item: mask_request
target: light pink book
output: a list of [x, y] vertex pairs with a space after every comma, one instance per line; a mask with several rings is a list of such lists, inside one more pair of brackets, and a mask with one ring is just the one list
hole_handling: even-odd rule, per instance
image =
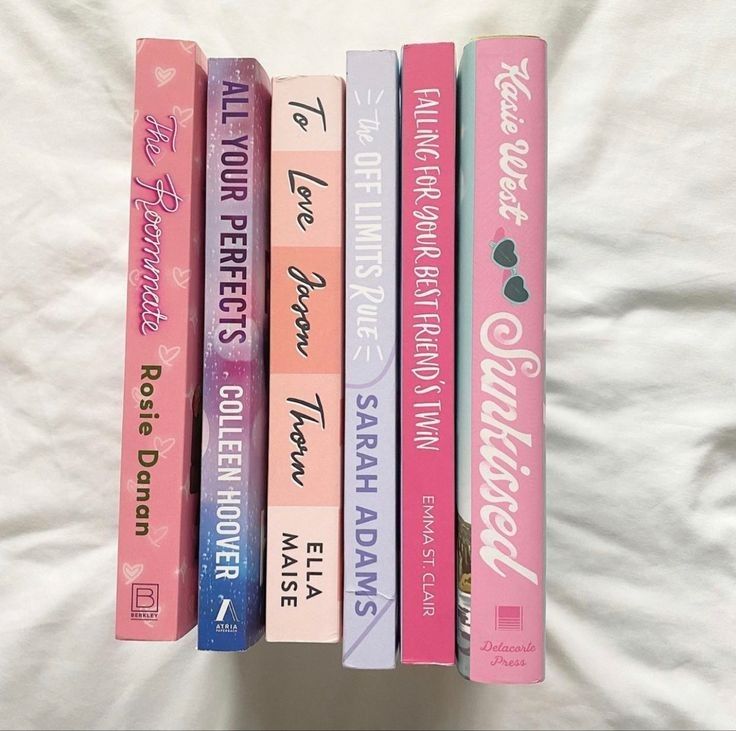
[[268, 641], [338, 642], [341, 634], [342, 580], [341, 532], [342, 460], [344, 221], [344, 82], [340, 78], [321, 75], [274, 79], [272, 87], [270, 369], [266, 611], [266, 637]]
[[200, 446], [202, 319], [203, 168], [207, 62], [195, 43], [176, 40], [141, 39], [137, 41], [134, 114], [122, 441], [117, 585], [116, 638], [130, 640], [175, 640], [191, 629], [196, 621], [197, 571], [197, 534]]
[[402, 149], [401, 298], [401, 654], [402, 663], [450, 665], [454, 663], [455, 602], [454, 597], [455, 435], [454, 357], [455, 197], [455, 64], [453, 43], [407, 45], [403, 47], [401, 134]]
[[488, 683], [536, 683], [544, 679], [545, 554], [544, 431], [544, 342], [546, 219], [546, 44], [535, 37], [499, 37], [479, 39], [465, 47], [460, 68], [460, 173], [464, 182], [459, 196], [458, 401], [458, 487], [457, 650], [459, 671], [472, 680]]

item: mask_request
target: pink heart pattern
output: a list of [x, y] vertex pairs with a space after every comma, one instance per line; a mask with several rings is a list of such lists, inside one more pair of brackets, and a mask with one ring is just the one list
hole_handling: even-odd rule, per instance
[[178, 287], [186, 288], [188, 284], [190, 277], [190, 269], [183, 269], [179, 267], [174, 267], [173, 272], [173, 278]]
[[174, 67], [164, 68], [160, 66], [156, 67], [154, 72], [158, 87], [162, 87], [171, 81], [174, 77], [176, 73], [176, 69]]
[[190, 42], [180, 41], [180, 44], [184, 51], [191, 54], [194, 50], [195, 44], [194, 42]]
[[189, 122], [193, 115], [193, 108], [182, 108], [175, 104], [172, 111], [174, 115], [182, 126], [186, 126], [187, 122]]
[[168, 532], [168, 526], [161, 526], [148, 536], [150, 542], [158, 549], [166, 536]]
[[123, 567], [123, 573], [126, 580], [126, 584], [130, 584], [136, 579], [142, 575], [144, 568], [143, 564], [136, 564], [132, 565], [124, 562]]
[[138, 288], [141, 278], [142, 274], [140, 270], [136, 269], [132, 269], [129, 273], [128, 279], [131, 286]]
[[175, 439], [172, 437], [166, 439], [162, 439], [159, 437], [155, 437], [154, 442], [154, 447], [158, 450], [161, 455], [165, 457], [168, 452], [172, 449], [175, 443]]
[[131, 393], [134, 400], [137, 403], [141, 401], [143, 397], [139, 387], [133, 387]]
[[145, 44], [145, 39], [138, 39], [136, 42], [136, 53], [140, 53], [140, 52]]
[[181, 346], [173, 346], [169, 348], [162, 344], [159, 347], [158, 352], [160, 360], [167, 366], [171, 366], [174, 360], [177, 358], [181, 351]]

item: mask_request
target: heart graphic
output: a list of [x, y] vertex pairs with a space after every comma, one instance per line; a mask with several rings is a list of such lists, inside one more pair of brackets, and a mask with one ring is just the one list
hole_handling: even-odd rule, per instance
[[145, 39], [138, 39], [136, 42], [136, 53], [139, 53], [142, 49], [145, 44]]
[[169, 348], [162, 344], [159, 347], [158, 352], [160, 360], [167, 366], [171, 366], [174, 360], [177, 358], [181, 351], [181, 346], [173, 346]]
[[126, 579], [126, 584], [130, 584], [142, 574], [144, 568], [143, 564], [138, 564], [132, 565], [124, 562], [123, 567], [123, 572]]
[[494, 245], [492, 257], [496, 264], [504, 268], [510, 269], [514, 267], [518, 264], [518, 257], [515, 251], [515, 244], [512, 239], [507, 238]]
[[175, 104], [172, 111], [174, 115], [182, 126], [186, 126], [187, 122], [192, 119], [193, 113], [193, 108], [182, 108]]
[[135, 491], [136, 487], [136, 483], [131, 479], [129, 479], [126, 486], [129, 493], [133, 493]]
[[158, 86], [161, 87], [165, 85], [171, 81], [174, 77], [176, 73], [176, 69], [174, 67], [164, 68], [159, 66], [155, 68], [155, 77], [157, 81]]
[[133, 398], [136, 403], [139, 403], [143, 398], [143, 396], [141, 392], [139, 387], [133, 387], [132, 391], [131, 392]]
[[146, 626], [152, 629], [155, 627], [154, 623], [150, 621], [147, 620], [143, 622]]
[[132, 269], [129, 273], [128, 279], [130, 284], [135, 288], [139, 286], [141, 279], [142, 275], [141, 271], [137, 269]]
[[501, 241], [505, 236], [505, 231], [503, 227], [499, 227], [496, 231], [493, 238], [494, 241]]
[[149, 536], [149, 540], [156, 548], [160, 547], [161, 543], [166, 536], [168, 532], [168, 526], [160, 526]]
[[520, 304], [528, 300], [530, 295], [525, 286], [523, 278], [518, 275], [514, 275], [505, 284], [503, 292], [505, 297], [513, 303]]
[[186, 52], [191, 54], [194, 50], [195, 44], [194, 42], [190, 42], [180, 41], [180, 45], [185, 51]]
[[162, 439], [159, 437], [154, 438], [154, 445], [155, 449], [159, 451], [162, 456], [165, 456], [173, 447], [175, 443], [175, 439], [173, 438]]
[[190, 270], [177, 267], [173, 268], [173, 278], [175, 282], [178, 286], [182, 288], [186, 288], [190, 278]]

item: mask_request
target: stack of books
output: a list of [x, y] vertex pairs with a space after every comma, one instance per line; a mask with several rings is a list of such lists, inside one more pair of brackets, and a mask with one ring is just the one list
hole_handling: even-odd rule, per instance
[[346, 77], [304, 76], [271, 79], [254, 58], [205, 58], [195, 42], [143, 38], [137, 44], [120, 504], [116, 636], [126, 640], [176, 640], [197, 625], [200, 650], [244, 651], [265, 634], [267, 642], [342, 642], [343, 666], [362, 669], [392, 668], [401, 663], [455, 665], [469, 679], [489, 683], [533, 683], [544, 677], [544, 331], [546, 207], [546, 52], [544, 40], [532, 37], [488, 37], [466, 45], [457, 75], [453, 43], [407, 44], [399, 59], [394, 51], [348, 51]]

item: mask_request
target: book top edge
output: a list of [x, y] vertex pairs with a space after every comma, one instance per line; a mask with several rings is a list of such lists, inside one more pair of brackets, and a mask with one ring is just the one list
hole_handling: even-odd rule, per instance
[[407, 49], [422, 48], [443, 47], [451, 46], [454, 50], [455, 44], [451, 41], [438, 41], [434, 42], [428, 42], [414, 43], [406, 44], [402, 45], [402, 51], [405, 51]]
[[519, 34], [517, 35], [490, 35], [473, 37], [469, 43], [465, 45], [468, 46], [478, 42], [495, 40], [499, 41], [521, 39], [539, 40], [546, 45], [546, 40], [540, 36], [536, 35], [531, 35]]
[[270, 87], [271, 79], [259, 60], [253, 57], [210, 57], [207, 61], [207, 69], [209, 75], [216, 74], [233, 67], [245, 67], [255, 76], [256, 80]]
[[345, 52], [348, 55], [380, 54], [389, 54], [395, 57], [399, 56], [398, 55], [395, 49], [351, 49]]
[[142, 42], [171, 43], [190, 44], [200, 48], [198, 43], [194, 41], [182, 38], [172, 38], [150, 37], [140, 37], [136, 39], [136, 42]]
[[333, 80], [341, 82], [344, 82], [343, 77], [336, 75], [316, 75], [302, 74], [304, 75], [280, 76], [273, 77], [273, 82], [280, 82], [293, 81], [305, 79], [311, 81]]
[[209, 57], [208, 61], [213, 62], [240, 62], [253, 63], [261, 66], [260, 62], [257, 58], [253, 57], [243, 57], [229, 56], [227, 57]]

